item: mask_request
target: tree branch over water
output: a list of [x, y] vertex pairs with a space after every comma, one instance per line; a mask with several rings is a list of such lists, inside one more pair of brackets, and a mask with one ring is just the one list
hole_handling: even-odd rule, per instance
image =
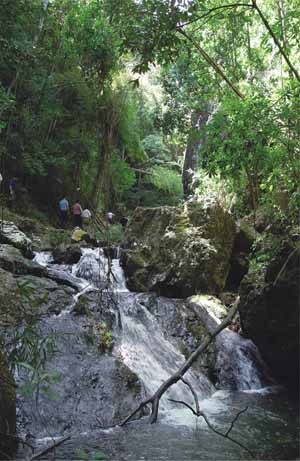
[[[146, 399], [127, 417], [121, 422], [120, 426], [123, 426], [132, 419], [135, 414], [149, 404], [151, 404], [151, 412], [149, 422], [152, 424], [156, 422], [158, 417], [159, 405], [160, 399], [169, 388], [180, 380], [184, 382], [190, 389], [195, 398], [196, 393], [192, 390], [191, 386], [183, 377], [192, 365], [198, 358], [208, 347], [220, 332], [230, 325], [238, 309], [238, 302], [236, 302], [229, 311], [227, 316], [215, 329], [212, 333], [206, 334], [197, 349], [192, 353], [184, 364], [160, 386], [156, 392], [150, 397]], [[197, 395], [195, 400], [197, 403]]]

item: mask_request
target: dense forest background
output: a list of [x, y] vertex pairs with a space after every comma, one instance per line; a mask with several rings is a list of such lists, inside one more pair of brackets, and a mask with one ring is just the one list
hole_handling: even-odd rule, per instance
[[300, 50], [300, 0], [252, 0], [235, 3], [231, 0], [16, 0], [2, 0], [0, 22], [0, 152], [4, 194], [8, 188], [9, 178], [16, 176], [23, 200], [27, 197], [42, 209], [53, 213], [62, 194], [73, 200], [79, 195], [84, 204], [99, 210], [128, 210], [138, 205], [153, 206], [178, 203], [191, 195], [214, 196], [237, 214], [254, 212], [264, 206], [271, 218], [275, 214], [296, 221], [300, 194], [299, 142]]

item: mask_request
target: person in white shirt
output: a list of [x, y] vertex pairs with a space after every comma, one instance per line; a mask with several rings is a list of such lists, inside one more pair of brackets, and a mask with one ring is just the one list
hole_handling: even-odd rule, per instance
[[83, 220], [83, 224], [84, 222], [85, 224], [89, 222], [92, 216], [92, 215], [90, 211], [91, 210], [86, 209], [85, 208], [82, 212], [81, 216]]
[[113, 224], [113, 217], [115, 216], [112, 212], [108, 212], [107, 215], [107, 220], [109, 224]]

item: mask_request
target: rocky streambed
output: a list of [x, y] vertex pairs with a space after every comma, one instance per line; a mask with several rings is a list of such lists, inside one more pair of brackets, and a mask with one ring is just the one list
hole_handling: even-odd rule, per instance
[[[49, 445], [60, 436], [71, 436], [68, 440], [55, 450], [56, 459], [99, 459], [103, 454], [108, 459], [249, 459], [248, 452], [209, 431], [202, 419], [195, 418], [189, 410], [170, 402], [168, 398], [194, 403], [184, 384], [174, 386], [162, 401], [158, 425], [150, 426], [146, 423], [146, 414], [137, 414], [139, 419], [122, 428], [118, 425], [146, 396], [150, 394], [183, 363], [185, 359], [198, 345], [204, 332], [210, 331], [226, 314], [227, 308], [212, 293], [194, 296], [187, 299], [171, 299], [152, 293], [132, 293], [127, 290], [123, 273], [118, 260], [113, 260], [111, 267], [102, 249], [81, 249], [76, 263], [55, 264], [52, 253], [38, 253], [33, 261], [28, 259], [28, 240], [24, 252], [19, 242], [17, 249], [13, 242], [0, 244], [1, 282], [3, 286], [0, 296], [1, 317], [6, 319], [6, 328], [1, 330], [8, 354], [13, 327], [22, 328], [19, 312], [37, 312], [35, 328], [46, 349], [42, 368], [37, 371], [20, 366], [15, 374], [17, 385], [17, 435], [24, 437], [38, 450]], [[248, 410], [241, 416], [234, 428], [233, 435], [261, 459], [295, 459], [298, 448], [298, 415], [295, 402], [284, 388], [278, 387], [275, 380], [252, 341], [228, 330], [224, 332], [189, 373], [189, 378], [197, 392], [201, 406], [215, 427], [225, 431], [237, 413], [247, 406]], [[29, 447], [19, 445], [18, 458], [31, 456]], [[4, 410], [12, 416], [13, 404]], [[13, 433], [15, 421], [12, 417], [11, 426]], [[111, 275], [107, 280], [108, 267]]]

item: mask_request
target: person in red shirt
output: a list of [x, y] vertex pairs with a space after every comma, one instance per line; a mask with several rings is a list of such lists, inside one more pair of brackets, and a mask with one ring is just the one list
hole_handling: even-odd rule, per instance
[[72, 210], [73, 214], [73, 219], [75, 228], [76, 227], [81, 227], [82, 229], [82, 208], [79, 202], [79, 200], [77, 200], [73, 206]]

